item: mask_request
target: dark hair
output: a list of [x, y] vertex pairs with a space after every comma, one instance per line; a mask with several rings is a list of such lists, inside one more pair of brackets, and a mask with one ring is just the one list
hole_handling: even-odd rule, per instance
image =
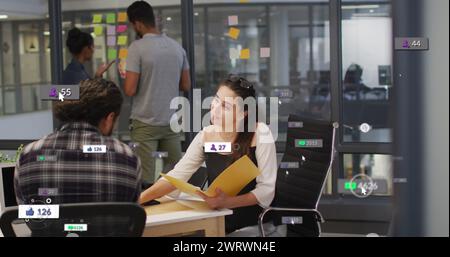
[[155, 17], [154, 12], [152, 6], [148, 3], [144, 1], [136, 1], [130, 5], [127, 9], [128, 20], [132, 23], [139, 21], [146, 25], [153, 27], [155, 27]]
[[79, 29], [75, 27], [70, 30], [69, 29], [68, 36], [66, 41], [66, 45], [71, 53], [74, 55], [80, 54], [84, 47], [88, 47], [93, 45], [93, 38], [89, 33], [83, 32]]
[[123, 101], [123, 97], [121, 91], [113, 82], [103, 79], [97, 78], [99, 79], [89, 79], [80, 82], [80, 91], [79, 100], [69, 100], [60, 102], [56, 102], [53, 106], [53, 111], [56, 117], [64, 123], [68, 122], [83, 121], [90, 123], [91, 125], [98, 126], [101, 119], [106, 117], [110, 113], [114, 113], [118, 116], [120, 112]]
[[362, 78], [363, 70], [361, 66], [357, 64], [351, 64], [348, 68], [345, 74], [344, 81], [344, 83], [357, 84], [361, 82], [362, 80]]
[[[244, 119], [244, 132], [239, 132], [233, 144], [232, 163], [244, 155], [249, 155], [252, 141], [255, 134], [254, 130], [249, 129], [249, 118], [250, 114], [247, 113]], [[242, 98], [244, 101], [248, 98], [254, 98], [256, 103], [256, 93], [252, 84], [245, 79], [245, 78], [233, 75], [229, 75], [228, 78], [221, 81], [218, 88], [225, 86], [232, 90], [237, 96]], [[248, 106], [244, 104], [244, 111], [248, 111]], [[254, 116], [258, 121], [257, 112], [257, 107]], [[234, 147], [234, 145], [238, 145], [238, 147]]]

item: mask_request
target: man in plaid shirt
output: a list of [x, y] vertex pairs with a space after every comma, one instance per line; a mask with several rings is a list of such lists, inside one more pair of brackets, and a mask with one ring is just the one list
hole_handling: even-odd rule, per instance
[[[15, 175], [15, 188], [18, 204], [31, 204], [41, 202], [47, 198], [38, 193], [47, 190], [56, 190], [57, 194], [50, 196], [53, 204], [92, 202], [136, 202], [140, 194], [141, 184], [141, 173], [139, 160], [128, 146], [111, 136], [116, 121], [119, 115], [123, 99], [122, 95], [118, 87], [112, 82], [101, 79], [83, 80], [80, 85], [80, 99], [74, 101], [68, 100], [54, 104], [53, 111], [56, 117], [64, 123], [59, 130], [26, 146], [17, 161]], [[83, 145], [106, 145], [106, 153], [83, 153]]]

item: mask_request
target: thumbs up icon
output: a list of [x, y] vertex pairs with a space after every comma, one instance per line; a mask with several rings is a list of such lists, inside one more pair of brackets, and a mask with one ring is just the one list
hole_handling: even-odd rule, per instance
[[26, 210], [26, 214], [25, 212], [26, 216], [33, 216], [34, 214], [34, 210], [32, 208], [31, 206], [29, 210]]

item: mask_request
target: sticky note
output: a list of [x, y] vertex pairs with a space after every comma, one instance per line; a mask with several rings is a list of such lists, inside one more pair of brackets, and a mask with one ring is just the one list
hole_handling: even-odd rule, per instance
[[107, 35], [116, 35], [116, 31], [115, 26], [111, 25], [107, 25]]
[[248, 49], [242, 49], [240, 54], [240, 58], [243, 59], [249, 59], [250, 57], [250, 49], [246, 48]]
[[238, 25], [238, 16], [234, 15], [232, 16], [228, 16], [228, 24], [229, 26], [233, 26]]
[[266, 58], [270, 57], [270, 48], [260, 48], [260, 57], [262, 58]]
[[118, 15], [118, 22], [127, 22], [127, 13], [125, 12], [119, 12]]
[[101, 36], [103, 33], [103, 26], [101, 25], [95, 25], [94, 28], [94, 34], [97, 36]]
[[117, 58], [117, 50], [112, 48], [109, 48], [108, 51], [108, 59], [111, 60], [112, 60]]
[[229, 30], [228, 34], [231, 38], [235, 40], [239, 37], [240, 31], [240, 30], [234, 27], [231, 27]]
[[238, 49], [234, 48], [230, 48], [229, 51], [230, 55], [230, 59], [239, 59], [240, 57], [240, 51]]
[[121, 48], [119, 52], [119, 59], [126, 59], [128, 54], [128, 50], [125, 48]]
[[249, 0], [240, 0], [240, 3], [249, 3]]
[[117, 31], [118, 33], [122, 33], [127, 31], [127, 25], [118, 25], [117, 27]]
[[93, 22], [91, 23], [101, 23], [102, 21], [103, 15], [101, 14], [94, 14], [93, 17]]
[[115, 46], [116, 44], [116, 36], [108, 36], [107, 39], [107, 46]]
[[127, 45], [128, 37], [123, 35], [121, 36], [119, 36], [117, 42], [117, 44], [123, 46], [123, 45]]
[[114, 13], [108, 13], [106, 17], [106, 23], [112, 24], [116, 22], [116, 14]]

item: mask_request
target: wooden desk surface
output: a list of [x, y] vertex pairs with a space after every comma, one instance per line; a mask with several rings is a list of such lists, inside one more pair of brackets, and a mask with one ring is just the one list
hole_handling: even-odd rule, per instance
[[191, 221], [203, 219], [219, 217], [233, 214], [233, 211], [228, 209], [216, 210], [212, 210], [207, 207], [204, 202], [194, 201], [183, 201], [181, 200], [177, 201], [169, 200], [157, 205], [150, 206], [144, 207], [147, 214], [146, 227], [156, 226], [166, 224], [181, 222]]
[[143, 234], [144, 237], [173, 236], [182, 236], [195, 234], [200, 231], [204, 231], [204, 236], [219, 237], [225, 236], [225, 216], [233, 214], [233, 211], [228, 209], [218, 210], [212, 210], [207, 206], [205, 202], [188, 200], [174, 200], [166, 197], [158, 200], [161, 204], [145, 207], [145, 210], [147, 214], [146, 225]]

